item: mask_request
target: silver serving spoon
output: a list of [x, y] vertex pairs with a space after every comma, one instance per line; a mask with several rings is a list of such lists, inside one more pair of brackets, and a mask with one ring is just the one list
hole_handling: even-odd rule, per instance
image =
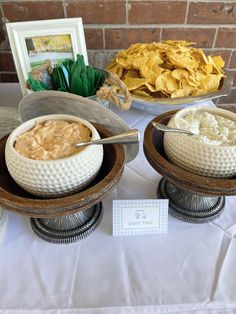
[[154, 127], [158, 130], [165, 132], [170, 132], [183, 133], [189, 135], [197, 135], [197, 134], [187, 130], [174, 128], [169, 127], [165, 125], [160, 124], [154, 121], [151, 122]]
[[78, 147], [91, 145], [106, 144], [135, 144], [139, 142], [140, 140], [139, 130], [137, 129], [131, 129], [131, 130], [121, 133], [117, 135], [101, 139], [91, 141], [87, 142], [81, 142], [74, 144], [73, 145], [73, 146]]

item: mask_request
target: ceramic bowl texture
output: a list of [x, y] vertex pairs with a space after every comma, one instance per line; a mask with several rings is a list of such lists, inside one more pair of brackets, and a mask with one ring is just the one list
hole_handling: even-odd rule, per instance
[[[169, 160], [179, 166], [191, 172], [208, 177], [229, 178], [236, 175], [236, 145], [231, 146], [215, 145], [202, 143], [193, 136], [177, 133], [170, 133], [166, 132], [164, 135], [164, 150]], [[197, 110], [206, 111], [210, 113], [219, 115], [236, 122], [236, 114], [223, 109], [212, 107], [198, 107], [194, 108], [186, 108], [177, 112], [169, 121], [168, 126], [178, 128], [178, 118], [185, 116], [188, 112]]]
[[27, 191], [37, 196], [49, 198], [59, 197], [71, 194], [84, 188], [93, 180], [99, 171], [103, 160], [103, 149], [102, 145], [93, 145], [85, 147], [83, 150], [74, 155], [64, 158], [56, 160], [34, 160], [26, 157], [20, 154], [14, 149], [14, 145], [16, 137], [34, 127], [36, 121], [43, 122], [47, 120], [64, 120], [68, 121], [81, 122], [91, 130], [92, 135], [91, 140], [100, 139], [99, 133], [98, 133], [91, 123], [78, 117], [70, 115], [54, 114], [55, 115], [50, 115], [34, 118], [25, 122], [16, 128], [8, 137], [5, 150], [6, 165], [10, 174], [17, 184]]

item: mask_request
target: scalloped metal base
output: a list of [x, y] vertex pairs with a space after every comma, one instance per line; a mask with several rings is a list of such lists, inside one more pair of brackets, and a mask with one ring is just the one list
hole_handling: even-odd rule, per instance
[[69, 215], [61, 217], [49, 218], [30, 218], [31, 227], [36, 234], [42, 239], [48, 242], [59, 244], [65, 244], [75, 242], [81, 240], [86, 237], [90, 235], [96, 228], [100, 222], [103, 214], [103, 209], [102, 202], [99, 203], [83, 211], [79, 212]]
[[163, 177], [158, 185], [157, 194], [159, 198], [169, 199], [169, 214], [178, 219], [186, 222], [193, 223], [205, 223], [213, 220], [220, 216], [224, 209], [225, 203], [225, 197], [212, 197], [199, 195], [189, 192], [178, 187], [168, 181]]

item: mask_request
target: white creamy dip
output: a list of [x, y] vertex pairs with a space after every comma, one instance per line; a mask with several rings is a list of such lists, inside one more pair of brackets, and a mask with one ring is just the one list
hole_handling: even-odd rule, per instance
[[236, 145], [236, 123], [233, 121], [222, 116], [209, 113], [205, 111], [194, 111], [187, 113], [184, 117], [180, 118], [176, 121], [177, 127], [183, 129], [188, 130], [194, 133], [194, 138], [197, 138], [200, 142], [208, 144], [217, 145], [225, 145], [229, 146], [232, 145]]

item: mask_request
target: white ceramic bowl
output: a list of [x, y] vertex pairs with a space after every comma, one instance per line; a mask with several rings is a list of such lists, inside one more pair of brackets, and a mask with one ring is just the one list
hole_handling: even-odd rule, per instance
[[47, 120], [55, 120], [57, 119], [69, 121], [81, 122], [91, 130], [92, 135], [91, 140], [99, 139], [100, 137], [93, 125], [87, 121], [78, 117], [69, 115], [56, 114], [54, 115], [50, 115], [38, 117], [27, 121], [22, 124], [13, 131], [7, 139], [5, 151], [6, 164], [10, 174], [17, 184], [29, 192], [35, 195], [48, 198], [59, 197], [70, 194], [83, 188], [93, 180], [99, 171], [103, 158], [103, 149], [102, 145], [93, 145], [85, 147], [83, 150], [74, 155], [64, 158], [56, 160], [36, 160], [30, 159], [20, 154], [14, 149], [14, 145], [16, 137], [30, 129], [34, 126], [36, 121], [43, 122]]
[[[229, 178], [236, 175], [236, 145], [232, 146], [214, 145], [202, 143], [197, 139], [191, 136], [185, 134], [165, 132], [164, 137], [164, 149], [167, 156], [170, 161], [191, 172], [208, 177]], [[168, 126], [178, 128], [178, 119], [186, 115], [188, 112], [197, 110], [204, 111], [222, 116], [236, 122], [236, 114], [223, 109], [212, 107], [198, 107], [186, 108], [177, 112], [169, 121]]]

